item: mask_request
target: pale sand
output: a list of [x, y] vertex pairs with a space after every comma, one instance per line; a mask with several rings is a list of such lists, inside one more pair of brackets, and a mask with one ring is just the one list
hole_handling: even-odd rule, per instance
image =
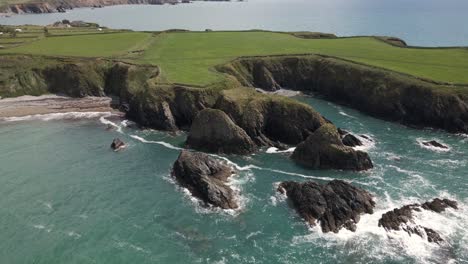
[[95, 97], [73, 98], [55, 95], [44, 95], [40, 96], [24, 96], [13, 98], [0, 99], [0, 118], [11, 117], [19, 117], [31, 115], [60, 113], [73, 112], [113, 112], [118, 113], [118, 111], [112, 108], [111, 105], [112, 99], [108, 97]]

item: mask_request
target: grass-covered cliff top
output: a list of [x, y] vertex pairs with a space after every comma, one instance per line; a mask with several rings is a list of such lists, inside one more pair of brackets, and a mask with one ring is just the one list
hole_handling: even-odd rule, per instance
[[74, 28], [48, 28], [49, 33], [46, 38], [42, 27], [30, 27], [14, 27], [24, 29], [13, 37], [8, 34], [0, 35], [0, 54], [29, 54], [53, 56], [92, 57], [109, 57], [139, 63], [159, 65], [162, 77], [168, 82], [192, 85], [206, 85], [220, 80], [224, 77], [214, 69], [216, 65], [222, 64], [241, 56], [302, 54], [319, 54], [333, 56], [422, 78], [443, 82], [459, 84], [468, 84], [468, 48], [430, 48], [398, 47], [373, 37], [362, 37], [319, 39], [306, 39], [283, 33], [255, 31], [233, 32], [164, 32], [160, 33], [140, 32], [123, 32], [101, 31], [95, 28], [80, 29]]

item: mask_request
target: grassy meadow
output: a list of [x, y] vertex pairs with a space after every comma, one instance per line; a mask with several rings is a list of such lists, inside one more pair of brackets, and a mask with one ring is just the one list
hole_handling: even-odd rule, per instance
[[[99, 32], [76, 28], [68, 31], [52, 29], [48, 29], [53, 37], [30, 38], [31, 32], [19, 33], [16, 39], [20, 40], [25, 39], [24, 43], [15, 43], [14, 39], [0, 38], [0, 45], [4, 45], [0, 53], [45, 55], [54, 56], [99, 57], [116, 57], [125, 58], [138, 63], [152, 64], [160, 66], [164, 78], [170, 82], [198, 85], [206, 85], [220, 80], [223, 76], [215, 71], [214, 67], [241, 56], [293, 54], [301, 54], [310, 53], [334, 56], [423, 78], [452, 83], [468, 84], [468, 48], [402, 48], [394, 46], [372, 37], [362, 37], [327, 39], [304, 39], [296, 37], [290, 34], [270, 32], [166, 32], [157, 34], [138, 32]], [[7, 44], [11, 41], [16, 44]]]

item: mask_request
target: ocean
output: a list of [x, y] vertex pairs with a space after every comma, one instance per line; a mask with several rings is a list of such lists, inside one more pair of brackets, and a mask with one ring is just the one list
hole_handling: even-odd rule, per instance
[[[308, 170], [295, 165], [286, 154], [267, 149], [246, 157], [223, 156], [238, 168], [238, 174], [230, 183], [240, 193], [241, 209], [237, 211], [223, 211], [204, 207], [175, 183], [170, 174], [172, 165], [177, 158], [186, 137], [185, 133], [173, 134], [151, 130], [139, 130], [126, 126], [128, 122], [116, 121], [105, 115], [90, 114], [85, 119], [82, 114], [77, 119], [59, 114], [7, 120], [0, 123], [0, 191], [3, 195], [0, 201], [0, 263], [275, 263], [463, 263], [468, 261], [468, 180], [466, 176], [468, 159], [468, 137], [432, 130], [418, 130], [373, 118], [354, 110], [311, 97], [301, 96], [296, 98], [310, 104], [338, 126], [360, 135], [365, 134], [374, 141], [365, 141], [364, 149], [368, 151], [376, 167], [368, 172], [356, 172]], [[332, 179], [343, 179], [372, 192], [375, 196], [377, 204], [374, 214], [362, 216], [355, 233], [345, 230], [337, 234], [321, 232], [319, 228], [309, 228], [276, 190], [277, 183], [285, 180], [326, 182]], [[440, 246], [429, 243], [420, 237], [402, 232], [386, 232], [376, 224], [382, 213], [405, 204], [429, 200], [436, 197], [444, 197], [457, 200], [460, 206], [459, 210], [449, 210], [441, 214], [424, 211], [417, 214], [417, 221], [438, 231], [446, 241]], [[435, 139], [448, 145], [451, 150], [443, 152], [424, 147], [421, 141]], [[109, 145], [116, 136], [128, 143], [128, 147], [120, 152], [111, 151]]]

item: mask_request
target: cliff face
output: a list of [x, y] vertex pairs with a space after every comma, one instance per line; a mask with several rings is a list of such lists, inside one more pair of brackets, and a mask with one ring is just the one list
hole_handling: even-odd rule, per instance
[[287, 89], [300, 90], [321, 95], [328, 100], [347, 105], [374, 116], [411, 125], [438, 128], [453, 132], [468, 132], [468, 87], [451, 87], [422, 80], [410, 76], [350, 62], [334, 58], [310, 55], [312, 56], [289, 56], [242, 58], [217, 68], [223, 72], [235, 76], [239, 82], [246, 86], [262, 88], [266, 90], [274, 90], [279, 86]]
[[171, 4], [188, 3], [187, 1], [173, 0], [50, 0], [52, 1], [40, 2], [34, 2], [18, 4], [13, 4], [8, 6], [0, 7], [0, 12], [20, 14], [25, 13], [36, 13], [34, 14], [45, 13], [64, 12], [67, 10], [75, 8], [86, 7], [101, 7], [115, 5], [130, 5], [137, 4], [156, 5]]

